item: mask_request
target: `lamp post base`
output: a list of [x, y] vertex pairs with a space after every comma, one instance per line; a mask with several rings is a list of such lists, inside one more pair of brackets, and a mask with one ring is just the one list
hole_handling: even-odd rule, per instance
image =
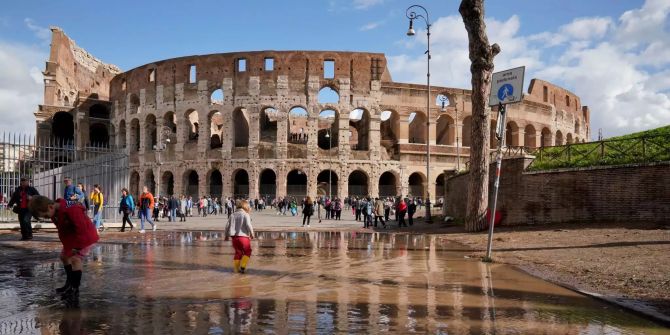
[[426, 202], [426, 217], [424, 221], [427, 223], [432, 224], [433, 222], [431, 212], [431, 204], [430, 199], [427, 199]]

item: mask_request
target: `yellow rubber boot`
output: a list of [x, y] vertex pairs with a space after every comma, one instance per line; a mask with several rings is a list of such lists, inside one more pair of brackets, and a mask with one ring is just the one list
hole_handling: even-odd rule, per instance
[[234, 260], [234, 273], [238, 273], [240, 270], [240, 260]]
[[240, 270], [243, 274], [244, 273], [247, 266], [248, 262], [250, 258], [251, 257], [247, 257], [249, 256], [244, 255], [241, 260], [240, 265]]

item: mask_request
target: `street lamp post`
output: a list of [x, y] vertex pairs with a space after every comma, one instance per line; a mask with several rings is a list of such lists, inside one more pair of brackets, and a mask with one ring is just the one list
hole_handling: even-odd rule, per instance
[[325, 137], [329, 139], [329, 149], [328, 153], [329, 159], [329, 175], [328, 194], [328, 198], [332, 200], [332, 182], [331, 178], [332, 174], [332, 158], [330, 150], [332, 149], [332, 139], [330, 135], [330, 129], [328, 129], [326, 133]]
[[157, 170], [158, 174], [156, 180], [156, 195], [160, 197], [160, 183], [162, 178], [160, 169], [162, 164], [160, 154], [167, 149], [167, 146], [170, 142], [169, 136], [172, 130], [168, 126], [163, 126], [157, 133], [157, 144], [152, 147], [157, 154]]
[[[426, 217], [425, 222], [432, 223], [431, 210], [431, 197], [430, 188], [431, 184], [430, 171], [430, 130], [431, 115], [430, 111], [431, 103], [430, 68], [430, 61], [431, 57], [430, 50], [430, 30], [431, 24], [429, 18], [428, 11], [423, 6], [417, 5], [412, 5], [406, 9], [406, 15], [409, 20], [409, 28], [407, 32], [408, 36], [415, 36], [415, 31], [413, 27], [413, 21], [419, 18], [423, 19], [426, 24], [427, 38], [427, 50], [425, 53], [427, 56], [427, 113], [426, 136], [426, 149], [427, 153], [426, 172], [427, 181], [426, 184], [427, 188], [426, 195]], [[418, 14], [414, 11], [418, 9], [422, 10], [424, 14]]]

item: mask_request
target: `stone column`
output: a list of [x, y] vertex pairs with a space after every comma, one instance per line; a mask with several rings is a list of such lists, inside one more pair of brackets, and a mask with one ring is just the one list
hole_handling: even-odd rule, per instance
[[405, 118], [401, 118], [399, 121], [399, 125], [398, 144], [405, 144], [409, 143], [409, 123], [406, 117]]
[[253, 164], [255, 165], [249, 165], [247, 169], [247, 171], [249, 178], [249, 198], [251, 199], [255, 199], [259, 197], [259, 168], [257, 164]]
[[278, 197], [282, 197], [282, 198], [286, 197], [287, 191], [287, 173], [288, 173], [287, 169], [285, 165], [282, 165], [277, 168], [276, 177], [277, 186], [276, 195]]
[[248, 118], [249, 132], [248, 155], [249, 159], [258, 159], [258, 145], [260, 138], [259, 130], [260, 128], [260, 109], [257, 104], [253, 104], [248, 106], [247, 113]]
[[277, 156], [275, 156], [279, 159], [286, 159], [288, 155], [287, 152], [287, 146], [288, 136], [287, 136], [289, 124], [288, 123], [288, 107], [283, 106], [278, 109], [279, 116], [277, 123], [277, 140], [276, 144]]
[[232, 173], [232, 169], [230, 168], [222, 168], [224, 169], [220, 169], [221, 175], [222, 173], [223, 188], [222, 193], [224, 198], [231, 197], [233, 196], [233, 188]]
[[140, 137], [139, 146], [139, 150], [138, 150], [140, 154], [144, 154], [146, 150], [145, 149], [147, 141], [149, 140], [146, 135], [147, 130], [146, 129], [146, 123], [144, 119], [140, 119], [139, 121]]
[[380, 115], [381, 112], [374, 108], [370, 113], [369, 133], [368, 135], [370, 155], [370, 161], [379, 161], [381, 158], [380, 145], [381, 141], [381, 137], [380, 126], [381, 126]]
[[205, 168], [195, 169], [198, 175], [198, 187], [199, 195], [208, 195], [209, 193], [209, 186], [207, 178], [207, 171], [206, 166]]
[[427, 119], [428, 127], [428, 134], [427, 143], [432, 146], [432, 145], [436, 145], [436, 140], [437, 134], [436, 130], [437, 122], [432, 119], [437, 119], [438, 111], [431, 108], [431, 119]]

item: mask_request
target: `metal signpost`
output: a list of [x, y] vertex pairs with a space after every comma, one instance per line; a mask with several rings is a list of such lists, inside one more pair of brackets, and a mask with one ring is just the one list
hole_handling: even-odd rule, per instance
[[487, 248], [485, 260], [491, 261], [493, 235], [498, 194], [501, 171], [502, 157], [502, 152], [505, 145], [506, 117], [506, 104], [520, 102], [522, 98], [525, 67], [520, 67], [492, 74], [491, 92], [488, 105], [493, 106], [497, 105], [499, 114], [496, 126], [496, 137], [498, 140], [498, 145], [496, 159], [496, 175], [494, 185], [494, 196], [490, 212], [490, 218]]

